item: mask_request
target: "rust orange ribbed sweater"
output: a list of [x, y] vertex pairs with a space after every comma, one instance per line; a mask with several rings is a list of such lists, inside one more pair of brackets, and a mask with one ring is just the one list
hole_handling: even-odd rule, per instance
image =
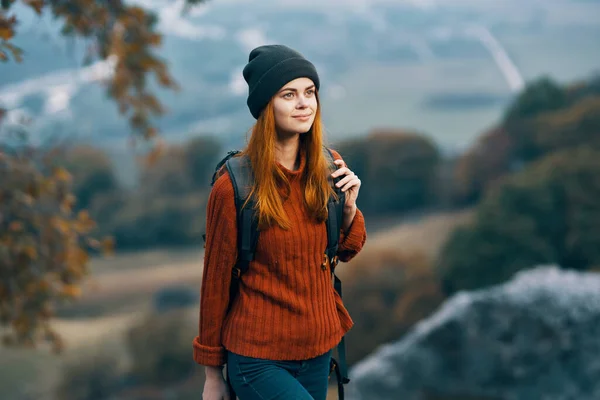
[[[329, 267], [322, 269], [322, 261], [327, 242], [326, 223], [317, 223], [309, 217], [303, 205], [303, 195], [300, 178], [306, 162], [302, 155], [299, 170], [291, 171], [279, 164], [290, 180], [292, 192], [283, 205], [293, 227], [287, 231], [275, 226], [260, 232], [254, 260], [250, 264], [249, 270], [242, 277], [238, 294], [230, 311], [226, 314], [232, 270], [237, 254], [237, 241], [234, 193], [229, 175], [225, 173], [214, 184], [207, 207], [206, 245], [200, 305], [199, 334], [193, 340], [193, 355], [196, 362], [203, 365], [220, 366], [226, 363], [226, 349], [235, 353], [251, 357], [281, 360], [299, 360], [321, 355], [338, 344], [342, 337], [352, 326], [353, 322], [333, 286]], [[363, 215], [358, 209], [348, 232], [342, 232], [338, 253], [340, 261], [348, 261], [360, 251], [367, 239]], [[340, 155], [334, 151], [335, 159], [341, 159]]]

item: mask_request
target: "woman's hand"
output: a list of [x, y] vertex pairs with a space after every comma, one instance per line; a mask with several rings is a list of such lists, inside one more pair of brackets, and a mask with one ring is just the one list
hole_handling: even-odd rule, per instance
[[361, 180], [348, 168], [343, 160], [335, 160], [334, 163], [339, 167], [331, 176], [334, 178], [345, 175], [336, 185], [339, 189], [340, 187], [343, 193], [344, 191], [346, 196], [345, 203], [345, 208], [351, 209], [356, 207], [356, 202], [361, 185]]
[[348, 168], [343, 160], [335, 160], [334, 162], [339, 168], [331, 175], [334, 179], [339, 176], [346, 175], [335, 185], [345, 193], [345, 203], [343, 211], [343, 217], [342, 228], [344, 232], [347, 232], [351, 225], [357, 210], [356, 202], [362, 181]]
[[216, 367], [205, 367], [205, 373], [206, 377], [202, 397], [203, 400], [235, 400], [230, 398], [228, 388], [220, 368]]

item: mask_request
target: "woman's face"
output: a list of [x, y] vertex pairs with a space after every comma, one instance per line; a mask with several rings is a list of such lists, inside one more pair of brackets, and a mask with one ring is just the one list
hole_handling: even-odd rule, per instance
[[281, 133], [305, 133], [309, 131], [313, 124], [318, 107], [316, 93], [316, 89], [313, 81], [308, 78], [299, 78], [289, 82], [274, 96], [273, 101], [274, 114], [277, 131]]

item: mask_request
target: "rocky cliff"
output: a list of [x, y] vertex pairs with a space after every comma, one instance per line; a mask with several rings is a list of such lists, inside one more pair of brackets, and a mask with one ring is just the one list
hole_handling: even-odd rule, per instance
[[585, 400], [600, 399], [600, 274], [565, 271], [550, 265], [518, 273], [510, 282], [485, 290], [458, 293], [443, 304], [435, 314], [420, 323], [399, 341], [383, 346], [352, 369], [346, 397], [351, 400], [401, 399], [406, 400], [539, 400]]

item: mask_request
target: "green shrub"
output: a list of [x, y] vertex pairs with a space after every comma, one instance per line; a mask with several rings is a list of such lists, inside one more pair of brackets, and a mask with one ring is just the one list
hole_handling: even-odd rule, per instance
[[56, 392], [56, 398], [63, 400], [104, 400], [110, 398], [119, 388], [121, 380], [121, 376], [118, 369], [118, 363], [116, 359], [110, 356], [98, 352], [95, 356], [71, 362], [64, 367], [62, 378], [57, 387]]
[[169, 195], [178, 196], [184, 193], [200, 190], [205, 191], [210, 189], [210, 179], [219, 160], [225, 156], [222, 151], [220, 142], [211, 137], [197, 137], [183, 144], [171, 145], [163, 149], [154, 162], [146, 165], [142, 171], [140, 182], [140, 190], [149, 195], [165, 196]]
[[348, 361], [351, 364], [360, 360], [369, 354], [377, 347], [392, 340], [396, 340], [416, 323], [429, 315], [443, 302], [444, 297], [439, 280], [425, 255], [418, 252], [411, 253], [403, 252], [393, 249], [379, 251], [370, 261], [369, 268], [356, 268], [351, 276], [344, 276], [344, 303], [356, 324], [347, 335]]
[[76, 198], [75, 209], [87, 209], [93, 201], [96, 196], [107, 193], [115, 192], [119, 190], [119, 184], [114, 172], [112, 163], [109, 157], [102, 150], [89, 146], [79, 146], [66, 149], [64, 154], [57, 163], [64, 167], [70, 172], [73, 177], [73, 193]]
[[191, 140], [186, 146], [186, 162], [192, 184], [195, 189], [205, 189], [210, 187], [211, 179], [217, 163], [225, 156], [221, 143], [212, 137], [198, 137]]
[[471, 204], [479, 200], [482, 194], [501, 177], [510, 171], [514, 155], [512, 139], [507, 135], [505, 130], [501, 128], [494, 128], [482, 135], [470, 149], [460, 156], [454, 166], [454, 170], [451, 177], [452, 183], [452, 202], [458, 205]]
[[584, 146], [554, 153], [530, 165], [522, 171], [507, 179], [488, 193], [479, 205], [473, 226], [456, 229], [441, 251], [438, 263], [443, 280], [448, 291], [476, 289], [508, 280], [517, 271], [545, 263], [555, 263], [565, 268], [584, 269], [600, 264], [600, 184], [600, 151]]
[[127, 342], [132, 361], [131, 373], [139, 383], [162, 386], [173, 384], [183, 381], [194, 373], [197, 367], [192, 357], [190, 333], [197, 329], [186, 310], [175, 310], [164, 313], [152, 313], [138, 325], [131, 328], [127, 335]]
[[105, 221], [104, 228], [115, 238], [115, 246], [120, 249], [129, 248], [138, 248], [152, 246], [186, 245], [191, 244], [202, 245], [202, 234], [205, 229], [205, 217], [207, 194], [199, 192], [197, 193], [183, 193], [179, 196], [147, 196], [139, 194], [131, 197], [122, 208], [115, 211], [109, 221]]
[[547, 77], [544, 77], [528, 83], [526, 87], [506, 111], [505, 121], [509, 121], [529, 118], [543, 113], [560, 109], [568, 105], [567, 97], [564, 90], [558, 83]]

